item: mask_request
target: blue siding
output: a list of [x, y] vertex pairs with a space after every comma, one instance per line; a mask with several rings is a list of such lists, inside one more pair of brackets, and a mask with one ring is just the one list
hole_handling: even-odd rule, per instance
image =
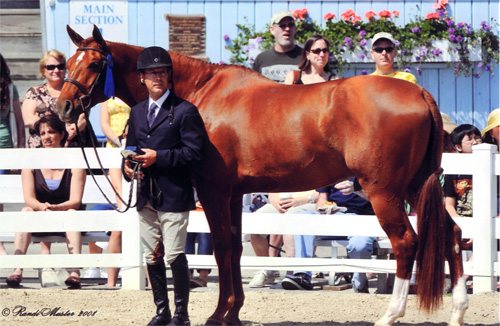
[[[422, 16], [432, 11], [433, 0], [359, 0], [355, 1], [333, 0], [289, 1], [250, 0], [128, 0], [129, 20], [129, 43], [143, 46], [158, 45], [168, 48], [168, 23], [165, 14], [206, 15], [206, 54], [211, 62], [229, 61], [230, 54], [225, 48], [224, 34], [233, 38], [237, 36], [236, 23], [255, 25], [257, 30], [264, 30], [274, 12], [307, 8], [311, 17], [319, 24], [325, 25], [323, 17], [328, 11], [338, 16], [347, 9], [352, 9], [365, 20], [364, 13], [369, 10], [379, 11], [384, 9], [400, 11], [400, 17], [395, 21], [401, 25], [413, 20], [415, 16]], [[479, 79], [468, 77], [457, 77], [453, 75], [452, 69], [442, 64], [425, 64], [422, 75], [416, 77], [419, 83], [430, 91], [436, 99], [442, 111], [447, 113], [458, 123], [472, 123], [480, 128], [484, 127], [487, 116], [492, 109], [500, 106], [500, 73], [498, 65], [494, 67], [495, 73], [492, 77], [484, 73]], [[71, 50], [65, 27], [69, 22], [69, 4], [71, 0], [55, 0], [55, 5], [51, 7], [48, 0], [41, 0], [46, 15], [43, 28], [47, 31], [45, 48], [56, 48], [69, 55]], [[449, 0], [449, 13], [459, 21], [470, 23], [477, 29], [482, 21], [489, 21], [493, 18], [500, 22], [498, 0]], [[360, 64], [345, 72], [344, 77], [360, 74], [362, 70], [371, 71], [372, 65]]]

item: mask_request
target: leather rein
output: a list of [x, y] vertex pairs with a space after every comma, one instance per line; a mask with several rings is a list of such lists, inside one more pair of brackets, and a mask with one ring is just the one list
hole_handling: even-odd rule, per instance
[[[95, 141], [96, 137], [93, 129], [90, 124], [89, 115], [91, 104], [91, 96], [94, 89], [99, 82], [103, 71], [109, 66], [111, 69], [113, 65], [112, 60], [111, 53], [107, 53], [101, 49], [90, 47], [82, 47], [77, 49], [77, 51], [96, 51], [102, 54], [104, 58], [101, 62], [101, 67], [96, 77], [91, 85], [88, 89], [77, 80], [69, 77], [64, 79], [64, 82], [72, 83], [83, 95], [78, 100], [84, 114], [90, 130], [92, 147], [99, 165], [100, 169], [108, 183], [110, 185], [119, 201], [125, 204], [125, 209], [121, 210], [118, 206], [111, 201], [96, 180], [94, 172], [91, 168], [85, 151], [80, 131], [76, 122], [74, 122], [79, 141], [80, 148], [82, 152], [88, 170], [99, 190], [106, 200], [113, 208], [117, 212], [123, 213], [136, 206], [137, 202], [133, 205], [131, 205], [134, 183], [134, 177], [130, 184], [129, 196], [127, 202], [125, 202], [120, 193], [116, 190], [104, 168], [97, 151]], [[133, 169], [134, 175], [140, 175], [141, 169], [141, 164], [135, 164]], [[140, 178], [137, 179], [138, 186], [140, 189]]]

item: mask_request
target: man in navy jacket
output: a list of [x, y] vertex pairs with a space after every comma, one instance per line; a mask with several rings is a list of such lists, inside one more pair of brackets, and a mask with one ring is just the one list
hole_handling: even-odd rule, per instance
[[[141, 83], [148, 89], [149, 98], [133, 107], [130, 116], [126, 147], [135, 151], [138, 155], [132, 155], [124, 161], [123, 169], [126, 179], [141, 178], [137, 199], [137, 209], [140, 215], [141, 239], [144, 248], [149, 278], [157, 310], [156, 314], [148, 325], [190, 325], [188, 314], [189, 288], [190, 277], [187, 260], [184, 251], [186, 239], [189, 211], [195, 208], [193, 189], [191, 181], [191, 170], [194, 163], [201, 160], [204, 145], [207, 140], [206, 132], [201, 116], [194, 105], [176, 96], [172, 90], [172, 61], [167, 51], [160, 47], [147, 47], [138, 57], [137, 67]], [[171, 316], [168, 302], [166, 272], [164, 257], [171, 267], [174, 285], [175, 313]], [[141, 163], [140, 175], [134, 175], [134, 161]]]

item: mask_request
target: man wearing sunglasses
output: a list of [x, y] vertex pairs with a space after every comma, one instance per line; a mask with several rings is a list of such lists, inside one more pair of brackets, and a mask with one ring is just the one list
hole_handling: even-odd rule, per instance
[[289, 12], [280, 12], [273, 16], [270, 23], [269, 29], [274, 38], [274, 44], [271, 50], [264, 51], [257, 56], [252, 68], [270, 79], [278, 82], [283, 83], [289, 71], [296, 69], [301, 60], [302, 48], [295, 44], [295, 40], [296, 28], [294, 16]]
[[417, 83], [417, 80], [415, 76], [409, 72], [399, 71], [394, 68], [394, 61], [397, 54], [397, 42], [390, 33], [380, 32], [373, 36], [371, 54], [373, 61], [375, 62], [376, 68], [372, 75], [377, 75], [391, 77], [406, 80], [413, 83]]

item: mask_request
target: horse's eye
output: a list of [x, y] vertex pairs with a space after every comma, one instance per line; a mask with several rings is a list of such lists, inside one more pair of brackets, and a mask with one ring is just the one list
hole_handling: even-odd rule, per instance
[[93, 62], [91, 63], [90, 63], [89, 67], [88, 67], [91, 71], [96, 73], [100, 72], [101, 68], [101, 62]]

